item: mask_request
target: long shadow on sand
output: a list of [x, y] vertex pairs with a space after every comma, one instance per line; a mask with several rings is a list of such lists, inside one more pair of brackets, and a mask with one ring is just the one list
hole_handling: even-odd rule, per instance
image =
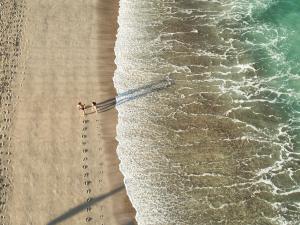
[[129, 223], [123, 224], [126, 225], [136, 225], [136, 223], [132, 221], [127, 222]]
[[84, 210], [93, 205], [119, 192], [125, 188], [124, 185], [123, 185], [103, 195], [93, 198], [88, 202], [84, 203], [73, 208], [72, 208], [63, 214], [54, 219], [48, 223], [46, 224], [49, 225], [54, 225], [62, 222]]
[[117, 105], [123, 104], [124, 103], [144, 96], [150, 93], [162, 90], [167, 88], [171, 86], [175, 83], [174, 80], [173, 80], [168, 77], [167, 78], [148, 84], [135, 89], [130, 90], [122, 93], [117, 96], [118, 97], [112, 98], [102, 102], [96, 103], [97, 112], [104, 112], [109, 110], [113, 108]]

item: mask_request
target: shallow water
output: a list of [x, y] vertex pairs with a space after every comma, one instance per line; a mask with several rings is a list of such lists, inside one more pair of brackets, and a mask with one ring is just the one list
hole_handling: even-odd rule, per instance
[[119, 119], [117, 131], [118, 153], [128, 193], [137, 211], [138, 224], [156, 225], [229, 224], [273, 224], [298, 224], [300, 220], [300, 178], [299, 87], [300, 56], [299, 39], [300, 4], [296, 1], [254, 0], [197, 1], [171, 0], [120, 0], [119, 28], [115, 50], [117, 69], [113, 80], [119, 94], [163, 79], [169, 75], [176, 83], [164, 89], [118, 105]]

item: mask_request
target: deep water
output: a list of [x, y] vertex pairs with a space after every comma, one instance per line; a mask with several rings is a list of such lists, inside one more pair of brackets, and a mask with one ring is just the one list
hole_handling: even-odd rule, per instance
[[121, 161], [120, 167], [125, 177], [126, 188], [133, 204], [137, 211], [137, 222], [142, 225], [214, 225], [218, 224], [235, 225], [239, 224], [256, 225], [298, 225], [300, 220], [300, 135], [299, 131], [300, 45], [300, 3], [295, 0], [225, 0], [221, 1], [175, 0], [120, 0], [119, 28], [115, 50], [117, 68], [114, 78], [114, 82], [119, 94], [140, 90], [168, 77], [174, 80], [175, 85], [167, 85], [157, 91], [145, 90], [143, 97], [133, 98], [118, 105], [119, 120], [117, 129], [118, 155]]

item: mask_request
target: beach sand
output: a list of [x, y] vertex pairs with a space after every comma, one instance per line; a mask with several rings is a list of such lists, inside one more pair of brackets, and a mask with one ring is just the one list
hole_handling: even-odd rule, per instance
[[12, 225], [68, 224], [73, 225], [82, 224], [113, 225], [131, 225], [136, 224], [134, 219], [135, 213], [127, 196], [123, 182], [123, 178], [119, 170], [119, 161], [116, 154], [116, 133], [117, 113], [115, 109], [102, 113], [95, 113], [89, 107], [86, 117], [82, 117], [76, 106], [79, 101], [90, 105], [92, 101], [99, 102], [115, 96], [115, 92], [112, 81], [113, 73], [115, 69], [114, 58], [114, 44], [117, 27], [118, 1], [114, 0], [106, 1], [102, 0], [80, 1], [67, 0], [63, 1], [35, 0], [25, 0], [25, 25], [22, 38], [22, 54], [20, 60], [24, 64], [18, 68], [18, 76], [15, 81], [18, 86], [13, 90], [18, 102], [14, 109], [12, 125], [10, 131], [11, 143], [10, 141], [11, 161], [8, 173], [11, 179], [11, 184], [6, 206], [5, 221]]

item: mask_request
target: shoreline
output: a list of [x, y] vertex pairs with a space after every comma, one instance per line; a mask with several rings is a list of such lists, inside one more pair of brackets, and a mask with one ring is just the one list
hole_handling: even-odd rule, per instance
[[89, 2], [74, 2], [70, 0], [60, 3], [52, 4], [46, 1], [27, 0], [26, 25], [22, 41], [26, 43], [23, 52], [26, 59], [24, 70], [18, 73], [24, 73], [25, 79], [15, 93], [19, 95], [11, 131], [12, 139], [12, 145], [11, 150], [13, 155], [11, 164], [12, 184], [10, 196], [7, 206], [11, 224], [31, 223], [36, 224], [56, 224], [61, 222], [74, 225], [83, 223], [113, 225], [126, 224], [136, 224], [134, 217], [135, 213], [127, 196], [123, 181], [123, 177], [119, 170], [119, 162], [116, 152], [117, 143], [115, 139], [116, 133], [117, 113], [115, 109], [99, 114], [92, 113], [83, 119], [77, 111], [76, 104], [80, 101], [89, 104], [93, 101], [99, 102], [115, 96], [115, 91], [112, 80], [115, 68], [114, 59], [114, 46], [117, 29], [118, 1], [113, 1], [109, 3]]

